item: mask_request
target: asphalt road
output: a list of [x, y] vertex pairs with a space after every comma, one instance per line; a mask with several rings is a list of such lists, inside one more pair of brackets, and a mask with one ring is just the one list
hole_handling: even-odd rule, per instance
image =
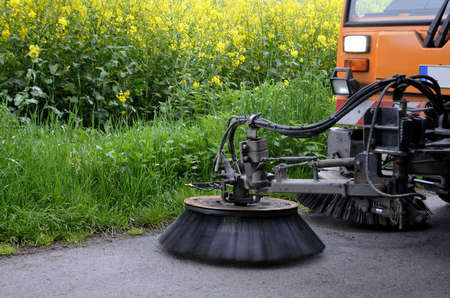
[[428, 203], [434, 213], [429, 227], [421, 230], [405, 232], [392, 232], [368, 230], [353, 227], [335, 220], [316, 215], [303, 217], [308, 221], [327, 247], [321, 255], [289, 265], [265, 268], [257, 267], [249, 268], [203, 264], [176, 258], [163, 252], [159, 246], [156, 234], [111, 241], [102, 240], [89, 241], [81, 247], [44, 250], [31, 254], [0, 258], [0, 297], [450, 297], [450, 206], [433, 197]]

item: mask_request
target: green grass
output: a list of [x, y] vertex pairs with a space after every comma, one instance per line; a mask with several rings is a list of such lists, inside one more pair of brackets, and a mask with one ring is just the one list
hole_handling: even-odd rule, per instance
[[126, 232], [128, 233], [126, 234], [133, 235], [140, 235], [144, 234], [145, 230], [142, 228], [132, 228]]
[[10, 243], [0, 243], [0, 255], [13, 255], [18, 253], [19, 251], [17, 247], [17, 246], [9, 244]]
[[[183, 199], [198, 193], [185, 187], [185, 183], [196, 181], [208, 181], [213, 179], [211, 165], [228, 116], [232, 114], [248, 114], [262, 112], [263, 117], [286, 124], [300, 124], [309, 123], [322, 119], [333, 111], [330, 91], [319, 81], [298, 81], [287, 88], [283, 85], [262, 85], [258, 92], [226, 90], [216, 96], [216, 102], [210, 106], [211, 113], [207, 116], [177, 120], [166, 116], [147, 123], [139, 122], [131, 126], [124, 124], [112, 125], [102, 130], [80, 128], [73, 124], [61, 124], [55, 121], [45, 125], [22, 124], [16, 116], [8, 115], [3, 106], [0, 118], [0, 241], [15, 245], [45, 246], [57, 240], [78, 242], [93, 233], [107, 233], [113, 231], [150, 226], [176, 217], [183, 209]], [[260, 133], [269, 139], [270, 152], [272, 156], [300, 154], [323, 154], [325, 135], [309, 140], [292, 139], [269, 133]], [[246, 130], [242, 129], [239, 137], [243, 138]], [[173, 108], [168, 104], [166, 112]]]

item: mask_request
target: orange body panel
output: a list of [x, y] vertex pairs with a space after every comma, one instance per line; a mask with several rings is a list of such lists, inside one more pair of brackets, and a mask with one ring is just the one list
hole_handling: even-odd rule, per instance
[[[345, 4], [339, 39], [337, 58], [337, 67], [345, 67], [344, 62], [347, 59], [369, 59], [368, 71], [364, 72], [353, 72], [354, 78], [362, 85], [366, 85], [381, 79], [389, 78], [396, 74], [404, 74], [408, 76], [419, 74], [419, 65], [443, 65], [450, 66], [450, 41], [445, 44], [442, 48], [425, 48], [422, 44], [421, 37], [424, 38], [429, 26], [420, 25], [414, 26], [362, 26], [345, 26]], [[343, 38], [350, 35], [363, 35], [370, 36], [370, 47], [368, 53], [345, 53], [343, 49]], [[427, 102], [426, 98], [419, 96], [418, 92], [413, 88], [409, 88], [405, 91], [409, 94], [408, 98], [412, 105], [418, 107], [422, 107]], [[345, 102], [347, 96], [337, 96], [337, 100], [336, 109], [339, 109]], [[361, 119], [356, 120], [357, 115], [354, 115], [354, 119], [348, 122], [340, 122], [340, 123], [361, 125]], [[382, 106], [392, 106], [392, 99], [388, 95], [383, 102]], [[450, 95], [450, 88], [441, 88], [442, 95]], [[358, 111], [363, 116], [364, 110]], [[375, 101], [377, 96], [369, 100]]]
[[[337, 67], [344, 67], [344, 60], [350, 58], [365, 58], [369, 59], [369, 72], [355, 72], [354, 76], [357, 81], [363, 84], [368, 84], [377, 80], [391, 77], [395, 74], [401, 74], [410, 75], [419, 74], [419, 65], [450, 65], [450, 45], [449, 41], [443, 48], [424, 48], [417, 34], [418, 33], [424, 36], [428, 26], [423, 26], [417, 27], [413, 26], [377, 27], [347, 27], [341, 26], [337, 62]], [[368, 53], [358, 54], [344, 52], [342, 43], [343, 37], [349, 35], [369, 35], [371, 40], [370, 49]], [[443, 89], [443, 94], [450, 94], [450, 89]]]
[[[376, 26], [346, 27], [344, 24], [344, 17], [342, 18], [337, 58], [337, 67], [344, 67], [344, 60], [351, 58], [365, 58], [369, 59], [369, 72], [354, 72], [353, 75], [358, 82], [363, 85], [368, 84], [380, 79], [389, 78], [396, 74], [404, 74], [408, 76], [418, 74], [420, 65], [446, 65], [450, 66], [450, 41], [441, 48], [424, 48], [418, 35], [425, 36], [429, 26]], [[343, 50], [343, 37], [349, 35], [365, 35], [370, 36], [370, 48], [368, 53], [357, 54], [353, 53], [345, 53]], [[442, 94], [446, 95], [450, 95], [450, 88], [442, 88]], [[416, 93], [415, 89], [409, 88], [406, 92]], [[346, 98], [342, 96], [338, 96], [338, 101]]]

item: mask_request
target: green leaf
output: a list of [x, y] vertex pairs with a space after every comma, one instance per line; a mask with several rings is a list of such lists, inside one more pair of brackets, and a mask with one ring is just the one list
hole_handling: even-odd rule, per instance
[[61, 84], [61, 87], [65, 90], [69, 92], [73, 95], [76, 95], [77, 93], [77, 91], [75, 85], [73, 83], [67, 82], [69, 83], [65, 83]]
[[37, 104], [39, 102], [35, 99], [27, 99], [23, 102], [25, 102], [25, 105], [33, 104]]
[[54, 65], [50, 64], [49, 67], [50, 74], [55, 75], [57, 74], [58, 65]]
[[101, 101], [105, 99], [104, 96], [102, 96], [99, 92], [95, 91], [93, 91], [93, 94], [94, 96], [97, 101]]
[[22, 92], [21, 92], [17, 94], [16, 95], [14, 98], [14, 102], [15, 106], [20, 106], [22, 103], [27, 97], [27, 95], [26, 95]]
[[60, 117], [64, 114], [56, 108], [52, 106], [47, 106], [47, 108], [54, 112], [58, 117]]
[[36, 78], [36, 71], [32, 69], [27, 69], [26, 79], [30, 81], [33, 80], [33, 82]]
[[44, 98], [48, 96], [41, 90], [42, 89], [36, 86], [33, 86], [31, 89], [30, 93], [33, 97], [37, 97]]

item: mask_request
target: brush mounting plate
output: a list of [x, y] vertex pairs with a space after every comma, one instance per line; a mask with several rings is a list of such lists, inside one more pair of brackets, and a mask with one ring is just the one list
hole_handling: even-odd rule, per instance
[[293, 214], [297, 214], [298, 204], [295, 202], [281, 199], [271, 198], [263, 198], [257, 203], [253, 204], [249, 204], [246, 206], [239, 206], [232, 203], [225, 202], [218, 196], [199, 196], [185, 199], [184, 201], [186, 209], [205, 214], [224, 216], [266, 217], [279, 216]]

